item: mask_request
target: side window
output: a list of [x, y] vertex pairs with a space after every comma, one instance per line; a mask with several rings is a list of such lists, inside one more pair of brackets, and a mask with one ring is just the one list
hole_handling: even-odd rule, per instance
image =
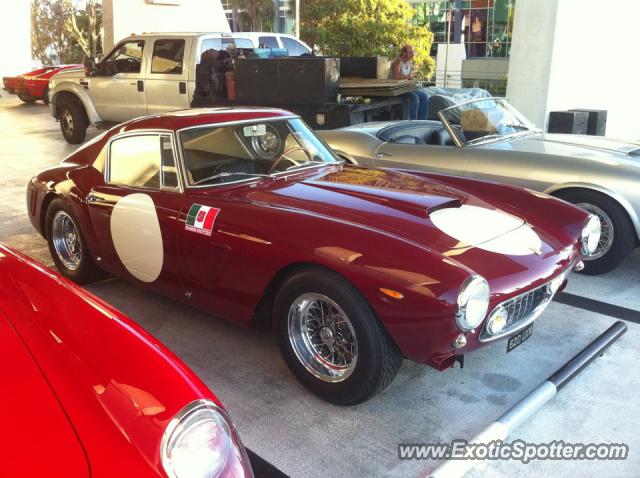
[[182, 74], [183, 68], [183, 61], [185, 45], [185, 40], [179, 39], [160, 39], [155, 41], [153, 51], [151, 73], [160, 74]]
[[144, 47], [144, 40], [126, 42], [121, 44], [106, 58], [100, 63], [101, 69], [103, 74], [110, 76], [120, 73], [140, 73], [141, 69], [142, 58]]
[[222, 40], [221, 38], [210, 38], [202, 41], [201, 48], [201, 52], [204, 52], [208, 50], [219, 50], [223, 49]]
[[161, 135], [161, 160], [162, 182], [163, 188], [174, 189], [178, 188], [178, 175], [171, 138], [169, 135]]
[[233, 42], [234, 41], [236, 48], [249, 49], [255, 48], [254, 47], [254, 46], [250, 39], [246, 38], [234, 38]]
[[281, 37], [283, 44], [284, 48], [288, 50], [289, 56], [300, 56], [304, 54], [309, 54], [310, 52], [303, 44], [291, 38], [287, 37]]
[[275, 49], [279, 48], [279, 45], [275, 36], [260, 36], [258, 40], [259, 44], [260, 47], [267, 48], [275, 48]]
[[178, 188], [178, 178], [170, 135], [147, 134], [138, 136], [130, 136], [114, 140], [110, 145], [109, 158], [108, 182], [127, 186], [159, 189], [163, 186], [169, 189]]

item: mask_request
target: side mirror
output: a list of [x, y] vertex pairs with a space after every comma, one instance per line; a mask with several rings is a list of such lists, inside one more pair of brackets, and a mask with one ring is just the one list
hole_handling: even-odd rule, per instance
[[84, 72], [85, 76], [90, 77], [91, 77], [96, 75], [96, 62], [94, 58], [92, 57], [85, 57], [83, 62], [84, 66]]

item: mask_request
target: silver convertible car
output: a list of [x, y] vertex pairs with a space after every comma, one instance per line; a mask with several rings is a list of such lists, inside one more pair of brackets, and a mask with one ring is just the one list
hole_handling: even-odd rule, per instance
[[627, 143], [602, 137], [560, 134], [545, 134], [535, 128], [503, 98], [483, 98], [455, 105], [442, 110], [438, 114], [440, 121], [404, 121], [367, 123], [340, 129], [317, 132], [346, 161], [363, 165], [424, 170], [513, 184], [562, 198], [598, 216], [602, 224], [602, 235], [597, 250], [586, 260], [584, 273], [595, 275], [613, 270], [639, 245], [640, 227], [640, 143]]

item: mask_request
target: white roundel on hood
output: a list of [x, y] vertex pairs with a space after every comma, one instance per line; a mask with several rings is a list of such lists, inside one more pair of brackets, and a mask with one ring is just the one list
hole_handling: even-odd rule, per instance
[[429, 217], [435, 226], [439, 228], [444, 233], [460, 242], [456, 249], [472, 246], [488, 251], [506, 255], [526, 255], [539, 253], [542, 246], [542, 241], [536, 232], [522, 219], [502, 211], [469, 205], [463, 205], [457, 208], [443, 208], [430, 213]]
[[111, 216], [110, 224], [111, 234], [115, 249], [121, 262], [132, 275], [143, 282], [152, 282], [156, 280], [161, 272], [163, 264], [163, 244], [160, 226], [153, 199], [148, 194], [135, 193], [123, 197], [115, 204]]

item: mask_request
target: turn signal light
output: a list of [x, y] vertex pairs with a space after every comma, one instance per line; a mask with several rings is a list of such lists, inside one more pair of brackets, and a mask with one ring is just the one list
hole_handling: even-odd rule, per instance
[[385, 288], [381, 288], [378, 290], [384, 294], [394, 299], [401, 300], [405, 296], [401, 293], [397, 291], [391, 289]]

